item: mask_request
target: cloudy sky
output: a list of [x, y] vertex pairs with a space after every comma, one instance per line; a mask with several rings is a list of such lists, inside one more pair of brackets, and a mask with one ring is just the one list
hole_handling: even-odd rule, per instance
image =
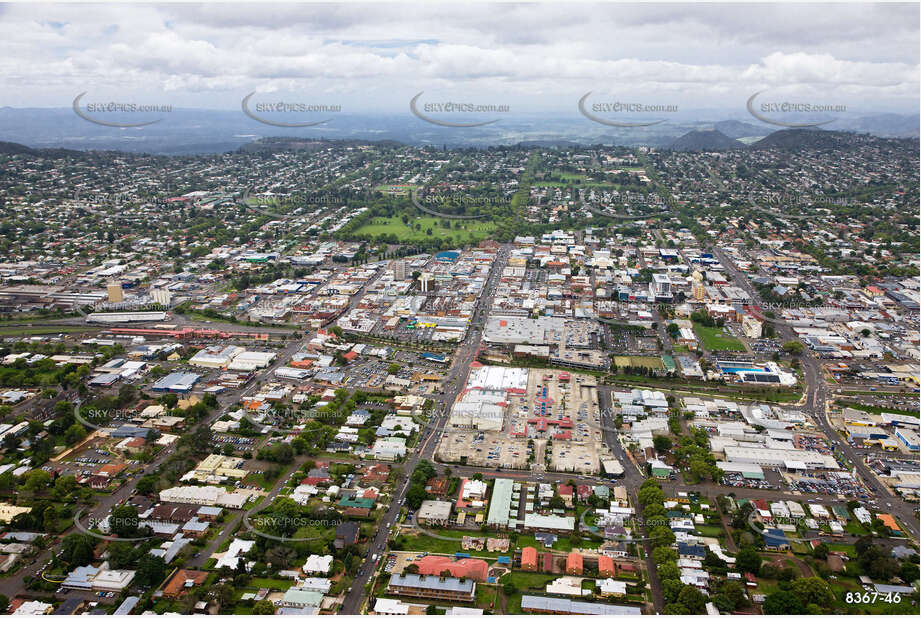
[[18, 4], [0, 5], [0, 105], [19, 107], [67, 107], [78, 93], [88, 91], [87, 98], [214, 109], [239, 109], [241, 98], [254, 90], [267, 99], [341, 105], [345, 111], [405, 110], [410, 97], [423, 90], [430, 97], [487, 104], [508, 104], [521, 111], [572, 110], [573, 101], [589, 91], [620, 99], [693, 108], [735, 108], [754, 92], [767, 89], [808, 100], [876, 111], [917, 112], [919, 87], [919, 10], [917, 4], [743, 4], [560, 4], [447, 4], [423, 7], [418, 4], [134, 4], [128, 5]]

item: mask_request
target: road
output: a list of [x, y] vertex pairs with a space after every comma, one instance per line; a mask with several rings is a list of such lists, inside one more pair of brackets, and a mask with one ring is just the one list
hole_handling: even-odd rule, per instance
[[[888, 510], [901, 521], [911, 535], [917, 540], [919, 535], [917, 506], [909, 503], [900, 497], [891, 494], [864, 462], [864, 456], [851, 446], [830, 424], [827, 416], [829, 400], [829, 395], [819, 359], [807, 348], [800, 357], [805, 385], [805, 400], [802, 406], [798, 408], [808, 415], [827, 437], [834, 449], [843, 454], [845, 459], [853, 464], [865, 485], [875, 493], [879, 503], [879, 510]], [[764, 305], [762, 299], [747, 278], [721, 250], [717, 249], [715, 253], [735, 283], [750, 294], [753, 301], [760, 305]], [[771, 320], [783, 342], [799, 340], [791, 326], [782, 320]]]
[[[90, 509], [84, 511], [80, 520], [82, 525], [90, 527], [89, 520], [99, 521], [109, 514], [112, 508], [119, 505], [131, 497], [139, 480], [145, 475], [156, 472], [174, 451], [176, 447], [171, 445], [162, 451], [138, 473], [132, 476], [121, 486], [110, 494], [97, 494], [98, 502]], [[51, 547], [38, 553], [33, 564], [29, 564], [10, 576], [0, 579], [0, 593], [12, 598], [25, 589], [24, 578], [39, 576], [46, 562], [51, 559], [53, 551], [57, 551], [57, 541], [65, 535], [61, 535]], [[218, 396], [218, 404], [201, 423], [209, 426], [241, 398], [249, 395], [259, 388], [259, 379], [255, 379], [240, 393], [223, 393]], [[263, 371], [262, 375], [270, 375], [274, 369], [285, 365], [301, 346], [303, 341], [293, 340], [278, 355], [276, 361]]]
[[[389, 507], [379, 524], [377, 533], [369, 543], [368, 555], [378, 554], [378, 562], [386, 551], [387, 541], [400, 514], [411, 474], [420, 460], [434, 461], [435, 451], [443, 433], [450, 408], [463, 389], [470, 366], [478, 352], [482, 335], [482, 327], [495, 294], [496, 284], [508, 258], [508, 247], [503, 246], [499, 251], [491, 269], [465, 338], [458, 347], [454, 362], [450, 368], [444, 381], [445, 389], [439, 398], [439, 403], [423, 432], [418, 449], [404, 461], [403, 468], [406, 473], [395, 490]], [[343, 602], [340, 613], [353, 615], [361, 613], [362, 605], [365, 598], [365, 587], [377, 569], [378, 563], [372, 563], [369, 558], [362, 566]]]

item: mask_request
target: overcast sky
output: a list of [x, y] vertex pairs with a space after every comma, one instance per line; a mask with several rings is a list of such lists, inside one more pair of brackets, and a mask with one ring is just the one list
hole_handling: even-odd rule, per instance
[[343, 105], [343, 111], [405, 110], [411, 97], [422, 90], [427, 99], [510, 105], [518, 111], [574, 109], [574, 101], [590, 90], [603, 100], [628, 100], [693, 108], [738, 108], [754, 92], [768, 88], [799, 100], [848, 105], [872, 111], [918, 111], [919, 82], [919, 9], [917, 4], [717, 5], [673, 4], [450, 4], [424, 7], [417, 4], [286, 5], [258, 4], [200, 5], [144, 5], [16, 4], [0, 6], [0, 105], [19, 107], [67, 107], [78, 93], [88, 91], [87, 100], [172, 104], [178, 107], [239, 109], [241, 98], [254, 90], [267, 100]]

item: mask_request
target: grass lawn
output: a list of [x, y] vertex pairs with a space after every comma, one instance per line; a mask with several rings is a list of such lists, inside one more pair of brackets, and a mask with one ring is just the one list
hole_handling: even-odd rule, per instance
[[846, 544], [826, 543], [829, 551], [834, 551], [843, 552], [847, 554], [851, 558], [856, 558], [856, 548], [850, 544]]
[[[618, 186], [614, 183], [589, 179], [588, 175], [553, 169], [551, 179], [542, 179], [533, 181], [531, 186], [540, 187], [567, 187], [571, 186], [580, 187], [591, 187], [595, 188], [599, 187], [614, 188]], [[626, 170], [615, 170], [618, 171], [628, 171]]]
[[262, 588], [285, 591], [292, 587], [294, 580], [270, 578], [261, 578], [257, 577], [251, 579], [247, 587], [252, 588]]
[[[397, 551], [413, 551], [446, 554], [452, 554], [464, 551], [461, 547], [461, 537], [465, 535], [472, 536], [485, 536], [479, 533], [475, 533], [447, 530], [436, 530], [440, 536], [453, 537], [457, 532], [457, 541], [437, 538], [422, 534], [402, 534], [397, 538], [401, 539], [401, 544], [393, 547]], [[465, 551], [474, 557], [495, 557], [503, 554], [507, 555], [511, 553], [511, 549], [507, 552]]]
[[481, 584], [477, 585], [475, 593], [475, 602], [476, 606], [487, 610], [493, 608], [495, 603], [498, 601], [498, 587], [494, 586], [489, 586]]
[[[354, 231], [355, 236], [366, 235], [375, 236], [392, 234], [402, 243], [422, 241], [434, 238], [440, 238], [455, 243], [478, 241], [489, 237], [496, 228], [496, 224], [490, 221], [468, 220], [448, 220], [432, 216], [410, 217], [408, 224], [404, 224], [400, 217], [377, 217]], [[447, 229], [441, 226], [442, 221], [449, 221], [452, 225]], [[417, 224], [421, 225], [421, 229], [415, 229]], [[428, 228], [432, 231], [431, 236], [427, 232]]]
[[741, 342], [736, 338], [724, 333], [722, 328], [718, 327], [709, 327], [694, 323], [694, 329], [696, 334], [706, 349], [713, 351], [744, 351], [745, 349]]
[[[567, 536], [560, 536], [551, 548], [558, 551], [564, 551], [568, 552], [574, 549], [595, 549], [601, 546], [602, 541], [595, 540], [590, 538], [585, 538], [580, 542], [573, 544], [572, 539]], [[542, 543], [538, 542], [533, 536], [528, 536], [520, 535], [517, 544], [518, 548], [530, 546], [542, 551], [545, 549]]]
[[510, 615], [521, 615], [521, 609], [522, 593], [517, 592], [512, 595], [506, 597], [506, 613]]
[[856, 520], [850, 520], [845, 527], [845, 532], [852, 535], [857, 536], [861, 536], [865, 535], [869, 533], [868, 529]]
[[556, 575], [521, 571], [514, 571], [503, 576], [500, 580], [500, 584], [504, 584], [510, 582], [514, 584], [520, 592], [525, 592], [532, 593], [536, 591], [544, 592], [546, 584], [560, 576]]
[[721, 526], [713, 525], [695, 525], [695, 531], [700, 535], [708, 537], [718, 537], [725, 534], [724, 530]]
[[90, 326], [86, 327], [60, 325], [62, 326], [12, 326], [8, 327], [0, 325], [0, 336], [37, 335], [55, 335], [61, 333], [68, 333], [100, 330], [99, 327]]

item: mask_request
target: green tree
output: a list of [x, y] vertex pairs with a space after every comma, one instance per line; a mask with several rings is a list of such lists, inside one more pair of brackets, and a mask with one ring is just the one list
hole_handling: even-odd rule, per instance
[[745, 574], [747, 572], [757, 576], [760, 572], [762, 558], [753, 547], [746, 547], [739, 551], [736, 557], [736, 567]]
[[638, 497], [640, 504], [644, 506], [655, 503], [663, 503], [665, 498], [664, 493], [659, 487], [654, 486], [641, 487], [638, 493]]
[[139, 518], [136, 506], [126, 504], [112, 508], [109, 520], [109, 528], [112, 534], [125, 538], [138, 537]]
[[663, 597], [667, 603], [674, 603], [677, 599], [684, 585], [677, 579], [660, 579], [660, 584], [663, 590]]
[[706, 605], [707, 599], [700, 590], [695, 587], [690, 585], [686, 585], [679, 594], [677, 602], [685, 606], [690, 611], [687, 613], [698, 614], [704, 611]]
[[86, 438], [87, 433], [85, 427], [78, 423], [74, 423], [66, 430], [64, 437], [66, 443], [70, 446], [72, 446], [80, 442]]
[[818, 577], [796, 579], [793, 583], [792, 591], [798, 598], [802, 605], [816, 604], [822, 607], [830, 607], [834, 600], [834, 596], [826, 581]]
[[35, 492], [40, 491], [51, 485], [51, 476], [47, 471], [39, 469], [35, 469], [28, 472], [25, 477], [24, 488], [26, 491]]
[[663, 564], [669, 562], [673, 562], [677, 560], [677, 553], [671, 547], [658, 547], [653, 549], [651, 553], [653, 560], [656, 564]]
[[819, 543], [813, 550], [813, 555], [815, 559], [822, 560], [826, 560], [828, 556], [829, 551], [828, 546], [824, 543]]
[[[667, 562], [663, 563], [658, 563], [657, 569], [657, 573], [660, 579], [680, 579], [681, 573], [675, 562]], [[659, 549], [664, 549], [660, 547]]]
[[804, 608], [798, 597], [793, 592], [784, 590], [779, 590], [766, 596], [762, 609], [765, 614], [774, 615], [792, 615], [804, 613]]
[[673, 443], [671, 438], [667, 436], [661, 435], [653, 437], [653, 443], [655, 450], [661, 453], [665, 453], [671, 450]]
[[253, 608], [253, 613], [257, 615], [273, 615], [276, 609], [274, 605], [271, 601], [265, 600], [261, 600], [254, 603]]
[[93, 552], [95, 545], [95, 540], [88, 535], [75, 533], [64, 538], [61, 545], [61, 558], [72, 567], [89, 565], [93, 557]]
[[668, 527], [655, 527], [649, 534], [650, 541], [654, 547], [671, 546], [675, 541], [675, 535]]
[[669, 603], [664, 606], [663, 610], [666, 615], [686, 615], [691, 613], [687, 607], [682, 604], [678, 603]]
[[135, 580], [141, 588], [156, 586], [160, 584], [166, 575], [167, 569], [167, 565], [162, 557], [145, 554], [139, 559], [136, 574]]

